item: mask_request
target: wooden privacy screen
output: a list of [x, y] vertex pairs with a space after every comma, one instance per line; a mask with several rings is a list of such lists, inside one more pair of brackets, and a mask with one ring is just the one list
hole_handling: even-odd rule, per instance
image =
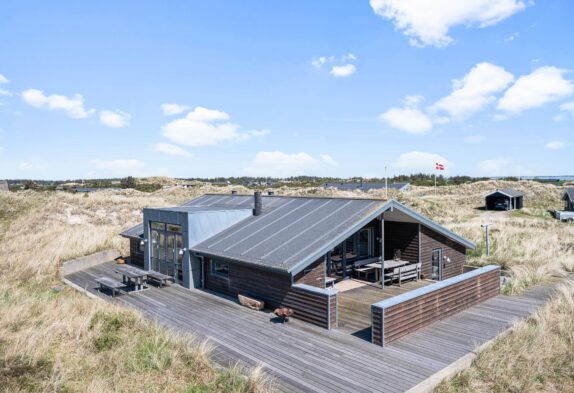
[[500, 291], [500, 266], [490, 265], [412, 291], [371, 305], [372, 329], [372, 342], [377, 345], [383, 346], [406, 335], [488, 299], [498, 295]]

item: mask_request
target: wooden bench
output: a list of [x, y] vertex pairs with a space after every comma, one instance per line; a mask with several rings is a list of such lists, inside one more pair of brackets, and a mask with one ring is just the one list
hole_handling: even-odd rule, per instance
[[244, 295], [238, 294], [238, 300], [240, 304], [251, 309], [259, 311], [263, 309], [264, 307], [264, 301], [249, 297]]
[[397, 279], [400, 287], [403, 280], [413, 279], [420, 280], [421, 263], [416, 263], [414, 264], [410, 264], [405, 266], [394, 268], [391, 272], [384, 275], [385, 282], [389, 282], [391, 283]]
[[359, 278], [362, 276], [366, 279], [367, 279], [369, 274], [374, 274], [376, 271], [374, 267], [362, 267], [360, 268], [355, 268], [354, 270], [357, 275], [358, 279]]
[[119, 293], [123, 291], [123, 287], [124, 289], [127, 285], [121, 282], [120, 282], [108, 277], [100, 277], [95, 280], [99, 285], [100, 291], [103, 291], [104, 287], [112, 291], [112, 297], [114, 297], [117, 291]]
[[171, 276], [161, 273], [153, 271], [147, 271], [146, 273], [148, 282], [150, 280], [156, 282], [161, 287], [166, 286], [168, 281], [174, 282], [174, 278]]

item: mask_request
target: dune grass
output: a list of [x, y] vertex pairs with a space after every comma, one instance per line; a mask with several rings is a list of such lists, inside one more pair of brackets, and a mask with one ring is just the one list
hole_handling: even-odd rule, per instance
[[[117, 235], [124, 229], [141, 221], [142, 207], [174, 205], [207, 192], [229, 193], [232, 188], [248, 194], [252, 191], [239, 187], [204, 187], [185, 190], [174, 188], [146, 194], [131, 190], [102, 192], [84, 196], [65, 193], [37, 192], [0, 193], [0, 316], [0, 385], [4, 391], [27, 392], [102, 392], [257, 392], [273, 390], [272, 382], [258, 370], [218, 370], [209, 362], [210, 345], [157, 326], [143, 319], [135, 312], [90, 299], [63, 285], [57, 275], [60, 264], [69, 259], [112, 248], [127, 254], [128, 242]], [[439, 187], [437, 194], [430, 187], [415, 187], [406, 195], [389, 189], [389, 197], [396, 198], [476, 243], [478, 249], [468, 253], [469, 263], [477, 265], [500, 263], [512, 278], [503, 291], [508, 294], [516, 294], [537, 283], [552, 280], [574, 270], [574, 225], [561, 223], [551, 218], [547, 210], [561, 207], [559, 187], [531, 182], [512, 183], [498, 182], [482, 182], [455, 187]], [[562, 289], [560, 295], [529, 320], [519, 323], [514, 330], [480, 355], [469, 369], [438, 387], [440, 392], [471, 391], [571, 391], [574, 376], [572, 338], [573, 288], [568, 286]], [[513, 213], [489, 213], [479, 209], [483, 204], [482, 196], [495, 188], [518, 188], [525, 192], [525, 210]], [[286, 187], [275, 191], [280, 195], [336, 196], [385, 199], [385, 191], [358, 192]], [[484, 236], [481, 223], [492, 223], [492, 255], [484, 256]]]

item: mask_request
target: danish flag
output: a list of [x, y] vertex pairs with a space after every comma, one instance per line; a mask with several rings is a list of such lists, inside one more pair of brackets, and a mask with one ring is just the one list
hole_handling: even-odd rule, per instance
[[444, 164], [436, 163], [436, 170], [444, 170]]

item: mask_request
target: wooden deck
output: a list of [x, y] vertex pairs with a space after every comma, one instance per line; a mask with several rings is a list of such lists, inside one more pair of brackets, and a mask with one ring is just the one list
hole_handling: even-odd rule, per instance
[[371, 342], [371, 333], [370, 329], [371, 323], [371, 305], [379, 301], [387, 299], [398, 295], [433, 283], [435, 281], [427, 280], [412, 280], [402, 284], [399, 288], [398, 283], [391, 286], [387, 286], [383, 289], [373, 283], [339, 293], [339, 326], [340, 330], [364, 339]]
[[190, 291], [176, 285], [163, 288], [151, 288], [138, 293], [112, 298], [97, 292], [95, 278], [102, 276], [116, 277], [112, 262], [66, 276], [72, 283], [111, 302], [128, 305], [137, 309], [145, 316], [166, 326], [207, 338], [215, 344], [212, 360], [226, 367], [239, 362], [251, 366], [260, 364], [275, 379], [279, 390], [301, 392], [402, 392], [416, 385], [460, 358], [509, 327], [514, 320], [525, 317], [546, 301], [552, 291], [552, 286], [538, 286], [522, 296], [511, 297], [499, 296], [416, 332], [382, 349], [350, 334], [344, 329], [329, 331], [295, 320], [285, 325], [274, 323], [271, 313], [250, 310], [220, 296], [200, 290]]

